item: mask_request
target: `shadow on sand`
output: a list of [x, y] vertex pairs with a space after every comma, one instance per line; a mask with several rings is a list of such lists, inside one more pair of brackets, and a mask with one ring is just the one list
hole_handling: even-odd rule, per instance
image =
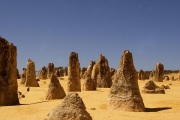
[[28, 105], [37, 104], [45, 102], [50, 102], [48, 101], [42, 101], [33, 103], [25, 104], [18, 104], [10, 105], [0, 106], [1, 107], [6, 107], [17, 106]]
[[157, 108], [145, 108], [145, 112], [156, 112], [165, 110], [172, 109], [172, 107], [159, 107]]
[[33, 103], [25, 104], [18, 104], [21, 105], [29, 105], [42, 103], [46, 102], [50, 102], [48, 101], [42, 101]]

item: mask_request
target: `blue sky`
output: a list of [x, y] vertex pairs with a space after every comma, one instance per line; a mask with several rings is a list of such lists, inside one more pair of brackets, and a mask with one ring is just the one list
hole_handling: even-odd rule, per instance
[[131, 51], [133, 55], [134, 64], [138, 72], [140, 69], [147, 70], [155, 69], [156, 62], [160, 62], [164, 64], [165, 69], [175, 70], [180, 69], [180, 6], [180, 0], [0, 0], [0, 36], [3, 37], [17, 46], [18, 52], [17, 61], [18, 59], [18, 68], [21, 73], [23, 67], [26, 67], [27, 60], [30, 58], [36, 63], [36, 70], [40, 70], [43, 66], [47, 66], [51, 61], [57, 66], [67, 66], [70, 52], [74, 51], [78, 53], [81, 67], [87, 67], [91, 59], [97, 61], [101, 52], [109, 61], [109, 66], [116, 69], [118, 68], [123, 51], [127, 49]]

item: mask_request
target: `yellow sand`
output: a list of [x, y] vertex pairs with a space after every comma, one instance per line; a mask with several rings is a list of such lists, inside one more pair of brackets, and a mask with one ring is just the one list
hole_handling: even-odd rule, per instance
[[[155, 83], [159, 86], [163, 84], [166, 85], [173, 84], [169, 86], [172, 89], [165, 90], [166, 94], [140, 94], [142, 95], [145, 106], [150, 112], [131, 112], [117, 111], [108, 109], [108, 100], [109, 88], [98, 88], [97, 91], [86, 91], [78, 92], [78, 93], [83, 100], [88, 111], [94, 120], [179, 120], [180, 118], [180, 82], [176, 81], [165, 81], [161, 83]], [[62, 102], [62, 100], [52, 100], [50, 101], [44, 100], [46, 93], [48, 89], [49, 80], [40, 80], [39, 83], [41, 87], [32, 87], [30, 88], [30, 92], [26, 93], [25, 98], [21, 98], [20, 101], [21, 105], [13, 106], [6, 106], [0, 107], [0, 120], [43, 120], [50, 111], [56, 106]], [[66, 93], [67, 93], [66, 89], [67, 83], [67, 77], [64, 77], [64, 80], [60, 80], [61, 85], [63, 86]], [[141, 90], [147, 81], [138, 81], [140, 90]], [[25, 93], [27, 88], [20, 85], [19, 86], [18, 90], [24, 93]], [[19, 84], [20, 80], [18, 80]]]

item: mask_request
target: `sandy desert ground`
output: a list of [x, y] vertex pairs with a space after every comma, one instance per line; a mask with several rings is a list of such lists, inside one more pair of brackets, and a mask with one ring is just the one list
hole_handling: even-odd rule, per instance
[[[83, 100], [88, 111], [94, 120], [179, 120], [180, 118], [180, 82], [176, 81], [166, 81], [157, 83], [156, 84], [160, 86], [162, 85], [166, 85], [173, 84], [169, 86], [172, 89], [167, 89], [165, 94], [143, 94], [141, 93], [146, 108], [146, 112], [128, 112], [112, 110], [108, 109], [108, 100], [109, 88], [98, 88], [97, 91], [86, 91], [78, 92], [78, 93]], [[39, 80], [40, 87], [31, 87], [29, 92], [25, 94], [25, 98], [21, 98], [20, 101], [21, 105], [11, 106], [4, 106], [0, 107], [0, 120], [43, 120], [50, 111], [56, 106], [62, 102], [62, 100], [52, 100], [50, 101], [44, 100], [46, 93], [48, 89], [49, 80], [41, 80], [40, 82]], [[63, 77], [64, 80], [60, 80], [61, 85], [63, 86], [66, 93], [67, 94], [66, 88], [67, 82], [67, 77]], [[140, 81], [141, 80], [138, 81], [140, 90], [141, 90], [147, 81]], [[18, 89], [23, 93], [25, 93], [27, 88], [20, 85], [19, 85]], [[20, 81], [21, 80], [18, 80], [18, 85]]]

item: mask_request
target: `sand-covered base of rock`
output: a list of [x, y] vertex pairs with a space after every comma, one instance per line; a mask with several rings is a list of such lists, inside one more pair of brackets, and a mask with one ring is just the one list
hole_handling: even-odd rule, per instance
[[[149, 120], [178, 120], [180, 117], [180, 82], [174, 81], [167, 81], [163, 82], [155, 82], [158, 86], [173, 84], [169, 86], [172, 89], [169, 89], [165, 90], [167, 94], [143, 94], [141, 93], [147, 112], [128, 112], [112, 110], [108, 109], [108, 100], [109, 88], [98, 88], [97, 91], [87, 91], [77, 92], [84, 102], [85, 105], [87, 109], [86, 109], [90, 114], [94, 120]], [[44, 119], [50, 111], [60, 103], [63, 101], [61, 100], [50, 100], [52, 101], [45, 100], [46, 93], [48, 89], [49, 81], [51, 80], [41, 80], [43, 81], [39, 81], [39, 83], [40, 87], [31, 87], [29, 93], [25, 94], [25, 98], [20, 99], [20, 101], [21, 105], [13, 106], [2, 106], [0, 107], [0, 111], [1, 115], [0, 120], [44, 120]], [[62, 78], [60, 81], [61, 85], [63, 86], [66, 93], [67, 93], [67, 77], [64, 77], [64, 81]], [[141, 91], [147, 81], [142, 81], [138, 80], [140, 90]], [[19, 90], [23, 93], [25, 93], [27, 88], [19, 84]], [[18, 80], [18, 83], [20, 83], [21, 80]], [[83, 84], [83, 79], [82, 82]]]

